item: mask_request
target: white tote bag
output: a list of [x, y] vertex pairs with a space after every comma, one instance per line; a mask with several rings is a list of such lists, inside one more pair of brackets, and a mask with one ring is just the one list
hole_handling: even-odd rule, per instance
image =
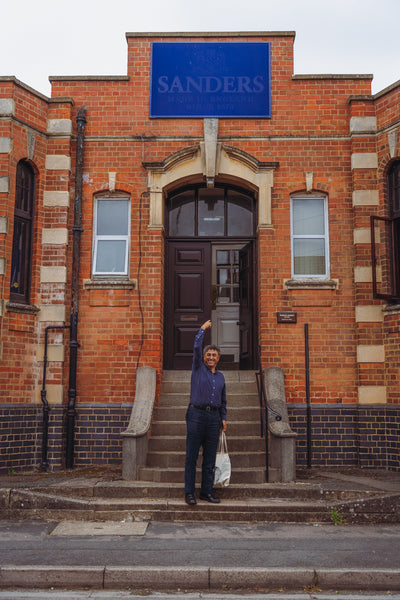
[[214, 481], [214, 485], [225, 487], [229, 485], [231, 473], [231, 464], [227, 448], [226, 436], [224, 432], [221, 432], [219, 442], [219, 447], [216, 455], [215, 470]]

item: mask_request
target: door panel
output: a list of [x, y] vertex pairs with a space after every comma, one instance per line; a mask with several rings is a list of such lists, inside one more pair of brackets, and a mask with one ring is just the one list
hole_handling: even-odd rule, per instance
[[167, 369], [191, 369], [194, 337], [199, 328], [211, 315], [210, 297], [211, 281], [210, 277], [211, 265], [211, 245], [207, 242], [169, 242], [166, 287], [166, 354], [164, 362]]
[[239, 329], [238, 325], [239, 317], [239, 250], [244, 244], [229, 244], [213, 243], [212, 248], [212, 317], [213, 327], [211, 333], [212, 341], [221, 349], [220, 369], [238, 369], [240, 349], [239, 338]]
[[253, 244], [249, 242], [239, 253], [239, 285], [240, 307], [239, 325], [240, 345], [240, 369], [250, 369], [254, 367], [254, 350], [253, 346], [254, 336], [254, 316], [255, 308], [254, 304], [255, 300], [253, 270], [254, 266], [253, 255]]

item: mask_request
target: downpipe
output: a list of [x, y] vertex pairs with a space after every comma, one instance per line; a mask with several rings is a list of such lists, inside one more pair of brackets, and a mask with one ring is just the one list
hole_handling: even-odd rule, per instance
[[48, 438], [49, 420], [50, 406], [47, 399], [46, 381], [47, 371], [47, 361], [48, 339], [48, 334], [49, 330], [61, 330], [70, 329], [69, 324], [64, 326], [46, 326], [45, 331], [44, 356], [43, 359], [43, 371], [41, 395], [41, 399], [43, 406], [43, 418], [42, 441], [42, 449], [40, 471], [46, 472], [49, 466], [48, 459]]
[[78, 336], [79, 296], [79, 275], [81, 235], [83, 231], [81, 224], [82, 220], [82, 197], [83, 175], [84, 145], [84, 133], [86, 121], [86, 107], [80, 107], [77, 112], [76, 168], [75, 175], [75, 188], [74, 211], [72, 267], [70, 325], [70, 349], [68, 403], [66, 415], [66, 446], [65, 465], [67, 469], [72, 469], [74, 465], [74, 445], [75, 439], [76, 399], [77, 393], [76, 389], [77, 371], [78, 347], [79, 349]]

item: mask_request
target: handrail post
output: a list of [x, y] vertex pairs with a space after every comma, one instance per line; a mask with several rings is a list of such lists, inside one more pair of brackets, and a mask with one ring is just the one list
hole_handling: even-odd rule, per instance
[[307, 465], [310, 469], [312, 465], [312, 444], [311, 415], [310, 387], [309, 356], [309, 334], [308, 323], [304, 324], [305, 346], [305, 366], [306, 388], [307, 417]]
[[260, 347], [258, 347], [257, 357], [258, 359], [258, 372], [256, 373], [256, 377], [258, 392], [260, 407], [260, 415], [261, 437], [265, 436], [265, 445], [266, 467], [266, 481], [268, 484], [269, 478], [269, 443], [268, 432], [269, 434], [268, 425], [268, 412], [274, 413], [276, 421], [281, 421], [282, 417], [279, 413], [268, 406], [268, 400], [265, 386], [265, 382], [261, 362], [261, 356]]

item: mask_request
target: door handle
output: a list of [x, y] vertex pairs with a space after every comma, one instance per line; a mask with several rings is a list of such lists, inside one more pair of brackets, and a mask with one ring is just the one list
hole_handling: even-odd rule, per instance
[[240, 326], [241, 325], [245, 325], [245, 322], [241, 321], [237, 321], [237, 325]]

